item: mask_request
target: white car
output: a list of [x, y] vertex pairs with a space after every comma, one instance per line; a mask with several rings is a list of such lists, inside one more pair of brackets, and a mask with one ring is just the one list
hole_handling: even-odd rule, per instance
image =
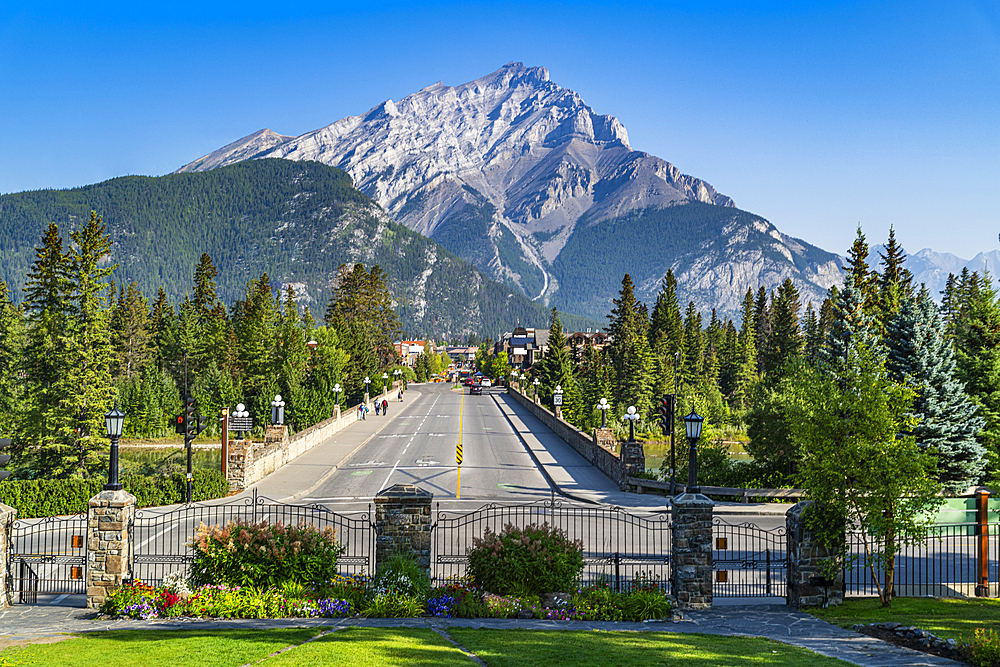
[[480, 383], [482, 387], [486, 388], [487, 387], [491, 387], [492, 385], [491, 381], [489, 378], [483, 377]]

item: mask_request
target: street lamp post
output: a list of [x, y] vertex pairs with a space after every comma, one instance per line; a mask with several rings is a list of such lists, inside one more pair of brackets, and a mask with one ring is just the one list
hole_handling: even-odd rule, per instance
[[284, 421], [284, 411], [285, 403], [279, 393], [270, 404], [272, 409], [272, 424], [277, 425], [283, 425]]
[[597, 409], [601, 410], [602, 416], [602, 421], [601, 428], [604, 429], [607, 427], [606, 420], [607, 411], [612, 407], [605, 398], [601, 398], [597, 405]]
[[388, 374], [384, 372], [382, 375], [383, 383], [383, 395], [387, 392], [388, 380]]
[[109, 469], [109, 479], [108, 483], [104, 485], [103, 490], [118, 491], [123, 489], [122, 485], [119, 481], [119, 449], [118, 442], [122, 433], [125, 414], [118, 409], [116, 402], [114, 406], [109, 412], [105, 414], [106, 432], [111, 442]]
[[336, 383], [333, 388], [335, 396], [335, 415], [339, 420], [340, 414], [340, 407], [339, 398], [342, 388], [340, 384]]
[[513, 383], [517, 381], [518, 372], [512, 369], [510, 372], [511, 377], [509, 381], [508, 388], [513, 390]]
[[675, 474], [676, 470], [675, 449], [675, 416], [677, 411], [678, 375], [679, 352], [675, 352], [674, 363], [674, 380], [675, 390], [671, 400], [669, 424], [670, 426], [670, 444], [671, 448], [670, 471], [670, 496], [676, 496], [676, 487]]
[[518, 389], [522, 394], [525, 393], [523, 383], [527, 376], [523, 373], [519, 374]]
[[534, 388], [533, 393], [533, 399], [536, 404], [538, 403], [538, 398], [537, 394], [538, 392], [538, 388], [540, 384], [540, 380], [537, 378], [535, 378], [532, 383]]
[[629, 423], [629, 443], [635, 443], [634, 430], [634, 425], [640, 416], [634, 406], [629, 406], [624, 417]]
[[398, 384], [399, 380], [399, 376], [402, 374], [402, 370], [398, 368], [397, 368], [393, 371], [394, 379], [394, 384]]
[[230, 424], [237, 427], [236, 430], [239, 440], [244, 440], [246, 431], [249, 430], [250, 424], [249, 418], [250, 414], [246, 409], [245, 404], [238, 403], [234, 412], [230, 413]]
[[691, 413], [684, 417], [686, 433], [689, 443], [689, 457], [688, 480], [687, 493], [700, 493], [700, 488], [697, 483], [697, 443], [701, 436], [702, 428], [704, 419], [700, 416], [692, 409]]
[[556, 419], [562, 419], [562, 408], [563, 390], [561, 385], [557, 385], [553, 391], [553, 405], [555, 413]]
[[367, 375], [363, 381], [365, 385], [364, 400], [366, 407], [370, 401], [369, 387], [371, 380]]

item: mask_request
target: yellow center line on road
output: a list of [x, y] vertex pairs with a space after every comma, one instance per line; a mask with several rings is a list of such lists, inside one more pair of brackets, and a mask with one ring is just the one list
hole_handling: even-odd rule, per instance
[[[456, 452], [461, 449], [462, 431], [464, 400], [464, 390], [460, 396], [460, 419]], [[456, 499], [460, 499], [461, 473], [461, 464], [457, 462], [457, 476]]]

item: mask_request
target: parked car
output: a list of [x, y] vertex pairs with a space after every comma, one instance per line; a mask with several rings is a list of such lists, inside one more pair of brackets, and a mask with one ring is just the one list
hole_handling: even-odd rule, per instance
[[472, 384], [469, 389], [470, 395], [482, 395], [482, 386], [479, 384]]
[[488, 378], [484, 377], [483, 379], [482, 377], [481, 383], [480, 383], [482, 387], [487, 387], [487, 388], [492, 386], [492, 381]]

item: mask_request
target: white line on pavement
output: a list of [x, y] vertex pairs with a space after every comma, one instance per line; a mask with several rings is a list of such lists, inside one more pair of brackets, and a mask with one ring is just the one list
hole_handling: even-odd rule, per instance
[[379, 489], [378, 493], [379, 492], [384, 489], [391, 476], [398, 466], [401, 460], [397, 460], [397, 461], [393, 468], [387, 476], [385, 480]]

